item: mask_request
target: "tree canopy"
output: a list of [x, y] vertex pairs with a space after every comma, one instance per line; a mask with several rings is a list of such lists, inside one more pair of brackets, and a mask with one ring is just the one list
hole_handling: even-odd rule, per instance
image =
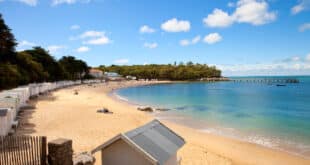
[[67, 80], [72, 80], [81, 79], [88, 74], [88, 67], [87, 63], [81, 60], [75, 59], [75, 57], [70, 56], [62, 57], [59, 61], [54, 58], [48, 51], [41, 47], [35, 47], [31, 49], [18, 52], [16, 52], [15, 48], [17, 44], [13, 34], [11, 33], [11, 29], [6, 25], [0, 13], [0, 90], [3, 89], [10, 88], [25, 84], [36, 82], [52, 81]]
[[158, 64], [144, 65], [122, 66], [112, 65], [107, 67], [105, 66], [100, 66], [99, 68], [104, 71], [107, 72], [115, 72], [125, 76], [128, 75], [135, 76], [140, 79], [149, 79], [172, 80], [196, 80], [201, 78], [220, 77], [221, 77], [221, 71], [212, 66], [211, 67], [205, 64], [195, 64], [191, 62], [185, 64], [181, 63], [177, 65], [176, 63], [173, 65], [169, 64], [165, 65], [156, 65]]

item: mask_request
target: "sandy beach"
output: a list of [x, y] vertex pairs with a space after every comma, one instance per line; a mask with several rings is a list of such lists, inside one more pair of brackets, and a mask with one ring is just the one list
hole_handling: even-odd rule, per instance
[[[75, 153], [91, 150], [118, 134], [135, 128], [144, 124], [153, 119], [152, 115], [145, 112], [138, 111], [134, 105], [114, 99], [108, 94], [114, 89], [131, 86], [149, 84], [154, 82], [147, 82], [128, 81], [126, 82], [111, 82], [103, 84], [96, 84], [91, 86], [85, 85], [76, 86], [55, 91], [35, 99], [31, 100], [29, 104], [34, 108], [25, 109], [20, 120], [20, 126], [17, 132], [20, 135], [36, 135], [47, 136], [48, 141], [58, 138], [65, 138], [73, 140], [73, 147]], [[186, 145], [178, 153], [182, 159], [181, 164], [186, 165], [197, 165], [214, 164], [218, 165], [225, 164], [257, 164], [261, 165], [266, 164], [294, 164], [303, 165], [310, 164], [310, 160], [284, 152], [268, 148], [254, 144], [207, 133], [203, 133], [191, 128], [168, 122], [163, 122], [169, 127], [183, 137], [186, 141]], [[113, 112], [113, 114], [104, 114], [95, 112], [104, 107]], [[96, 153], [97, 164], [100, 164], [100, 154]], [[79, 95], [73, 94], [76, 89]], [[166, 82], [156, 82], [154, 83], [168, 83]]]

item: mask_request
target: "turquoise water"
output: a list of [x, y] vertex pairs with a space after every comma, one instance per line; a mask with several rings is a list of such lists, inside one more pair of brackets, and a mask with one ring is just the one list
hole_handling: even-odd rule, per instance
[[291, 84], [286, 84], [286, 86], [276, 86], [276, 84], [268, 83], [225, 82], [203, 83], [205, 82], [165, 84], [127, 88], [116, 91], [117, 95], [127, 99], [130, 102], [137, 104], [170, 109], [172, 110], [155, 114], [159, 119], [175, 121], [198, 129], [202, 131], [229, 136], [266, 146], [280, 149], [305, 156], [310, 158], [310, 77], [293, 77], [299, 79], [301, 83]]

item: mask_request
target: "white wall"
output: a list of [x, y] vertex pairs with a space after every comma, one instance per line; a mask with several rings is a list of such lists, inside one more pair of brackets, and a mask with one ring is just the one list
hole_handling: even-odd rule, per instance
[[143, 156], [142, 153], [137, 152], [137, 151], [128, 144], [122, 140], [120, 139], [116, 141], [103, 150], [102, 151], [102, 165], [152, 165], [152, 163]]

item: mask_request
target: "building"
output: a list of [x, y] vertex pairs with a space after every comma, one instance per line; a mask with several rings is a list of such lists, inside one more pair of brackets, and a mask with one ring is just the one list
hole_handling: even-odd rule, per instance
[[184, 139], [171, 130], [159, 121], [158, 120], [154, 120], [145, 125], [137, 128], [126, 133], [118, 135], [98, 147], [91, 152], [94, 153], [101, 150], [102, 161], [102, 165], [126, 165], [130, 164], [141, 165], [175, 165], [179, 164], [179, 160], [177, 158], [177, 152], [185, 143]]
[[11, 126], [11, 122], [12, 122], [11, 120], [12, 116], [10, 108], [0, 108], [0, 136], [5, 136], [9, 133]]
[[131, 76], [130, 75], [126, 76], [126, 79], [129, 80], [134, 80], [138, 79], [134, 76]]
[[103, 78], [103, 71], [102, 71], [98, 69], [93, 68], [89, 70], [89, 74], [94, 77], [96, 78], [100, 78], [98, 79]]
[[105, 72], [104, 74], [104, 78], [108, 80], [115, 81], [123, 80], [124, 78], [123, 79], [122, 75], [117, 74], [119, 73], [113, 72]]

